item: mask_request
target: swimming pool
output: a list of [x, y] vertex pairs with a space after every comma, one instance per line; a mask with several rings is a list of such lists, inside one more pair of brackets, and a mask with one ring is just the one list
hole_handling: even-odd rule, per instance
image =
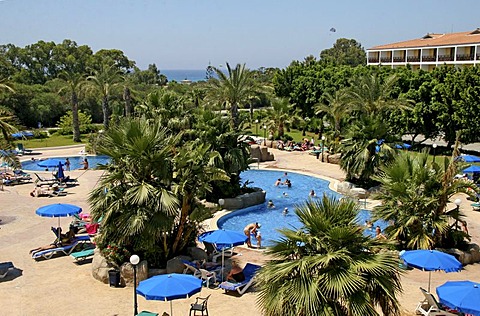
[[[274, 186], [276, 180], [280, 178], [283, 183], [286, 178], [283, 171], [251, 170], [247, 170], [241, 174], [241, 178], [244, 183], [247, 179], [251, 184], [250, 186], [259, 187], [266, 191], [266, 202], [262, 204], [233, 212], [220, 218], [217, 224], [219, 228], [237, 231], [242, 231], [246, 225], [253, 222], [257, 222], [261, 224], [262, 246], [271, 246], [273, 241], [279, 239], [281, 235], [277, 230], [283, 228], [300, 228], [301, 224], [294, 212], [294, 207], [305, 202], [310, 199], [309, 192], [313, 189], [319, 199], [325, 193], [328, 197], [339, 198], [343, 196], [328, 187], [329, 183], [328, 181], [314, 177], [291, 172], [286, 175], [292, 184], [291, 189], [284, 185]], [[358, 223], [363, 224], [366, 220], [370, 220], [370, 212], [367, 210], [360, 210], [358, 218]], [[386, 226], [386, 223], [382, 221], [376, 221], [373, 226], [379, 225], [383, 230]], [[270, 199], [274, 202], [275, 208], [268, 208], [267, 204]], [[375, 230], [366, 230], [365, 233], [374, 236]], [[290, 212], [286, 215], [281, 214], [286, 206]]]
[[[107, 164], [111, 159], [107, 156], [69, 156], [70, 164], [71, 162], [70, 169], [73, 170], [83, 168], [82, 162], [84, 158], [87, 158], [89, 164], [89, 168], [93, 169], [99, 164]], [[22, 162], [22, 169], [34, 171], [45, 171], [45, 167], [38, 166], [39, 160], [29, 160]], [[67, 157], [51, 157], [63, 161], [65, 161]]]

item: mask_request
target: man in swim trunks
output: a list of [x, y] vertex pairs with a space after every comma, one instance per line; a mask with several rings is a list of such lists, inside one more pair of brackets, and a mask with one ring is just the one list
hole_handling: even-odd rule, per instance
[[248, 224], [244, 229], [244, 233], [247, 237], [247, 245], [250, 249], [252, 247], [251, 242], [251, 235], [254, 235], [258, 242], [257, 234], [257, 230], [262, 226], [258, 223], [250, 223], [252, 224]]

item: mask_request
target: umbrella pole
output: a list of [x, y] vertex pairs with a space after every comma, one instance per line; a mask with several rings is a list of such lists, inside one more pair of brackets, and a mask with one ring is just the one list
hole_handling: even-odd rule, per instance
[[173, 310], [172, 303], [172, 299], [170, 302], [170, 308], [171, 312], [170, 315], [173, 316]]
[[430, 293], [431, 278], [431, 271], [429, 271], [429, 275], [428, 288], [428, 292]]
[[223, 283], [224, 275], [224, 248], [222, 248], [222, 267], [221, 272], [222, 276], [221, 279]]

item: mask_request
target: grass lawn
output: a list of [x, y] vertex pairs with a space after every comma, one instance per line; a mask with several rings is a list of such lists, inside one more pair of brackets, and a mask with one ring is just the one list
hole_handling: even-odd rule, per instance
[[73, 142], [73, 135], [60, 135], [54, 134], [49, 137], [41, 139], [36, 139], [18, 140], [13, 143], [23, 143], [24, 147], [28, 149], [44, 147], [52, 147], [63, 146], [83, 144], [86, 142], [88, 135], [81, 135], [82, 143], [77, 143]]

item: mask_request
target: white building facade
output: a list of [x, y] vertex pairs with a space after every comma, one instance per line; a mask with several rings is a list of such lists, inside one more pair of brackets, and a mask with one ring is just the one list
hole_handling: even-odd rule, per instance
[[419, 39], [415, 39], [401, 42], [377, 46], [367, 49], [367, 65], [380, 65], [395, 68], [404, 67], [408, 64], [414, 70], [423, 69], [421, 70], [430, 71], [439, 66], [448, 65], [460, 68], [480, 65], [480, 27], [475, 30], [467, 32], [440, 34], [436, 34], [430, 33]]

